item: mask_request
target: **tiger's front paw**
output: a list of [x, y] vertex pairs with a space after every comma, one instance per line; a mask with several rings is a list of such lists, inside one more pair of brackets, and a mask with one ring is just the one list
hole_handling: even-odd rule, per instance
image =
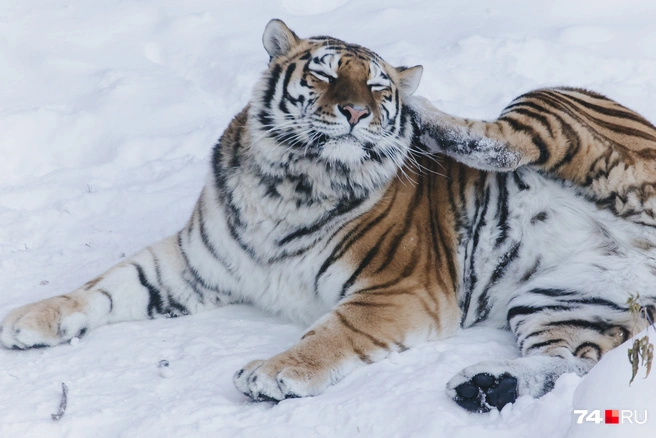
[[10, 312], [0, 324], [0, 340], [6, 348], [20, 349], [35, 348], [53, 346], [84, 334], [88, 326], [88, 316], [83, 312], [85, 304], [80, 298], [62, 295], [26, 305]]
[[330, 384], [330, 380], [325, 372], [276, 356], [266, 361], [262, 360], [252, 361], [236, 373], [233, 380], [236, 388], [255, 401], [280, 401], [287, 398], [294, 398], [311, 396], [319, 394]]

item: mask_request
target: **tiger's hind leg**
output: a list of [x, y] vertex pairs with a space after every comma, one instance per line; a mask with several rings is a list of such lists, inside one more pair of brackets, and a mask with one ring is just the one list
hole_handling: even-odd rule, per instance
[[447, 385], [447, 393], [458, 405], [471, 412], [481, 413], [496, 409], [501, 410], [506, 404], [513, 403], [519, 396], [528, 395], [537, 398], [549, 392], [553, 387], [558, 377], [564, 373], [573, 372], [580, 376], [585, 375], [597, 361], [591, 359], [574, 357], [571, 354], [565, 357], [537, 354], [508, 361], [496, 361], [482, 362], [466, 368], [450, 380]]
[[558, 377], [565, 373], [573, 372], [580, 376], [585, 375], [601, 358], [604, 353], [624, 342], [629, 337], [629, 321], [620, 315], [617, 322], [612, 323], [595, 317], [583, 318], [575, 311], [555, 311], [547, 307], [515, 306], [508, 311], [509, 322], [517, 338], [522, 357], [514, 360], [481, 362], [464, 369], [447, 383], [447, 393], [462, 407], [473, 412], [486, 412], [495, 408], [501, 410], [506, 404], [514, 402], [517, 397], [527, 395], [538, 398], [552, 390]]

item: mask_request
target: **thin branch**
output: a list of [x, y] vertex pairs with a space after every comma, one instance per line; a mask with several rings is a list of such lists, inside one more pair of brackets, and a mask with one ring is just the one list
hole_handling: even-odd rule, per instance
[[65, 383], [62, 382], [62, 395], [59, 408], [57, 414], [53, 414], [51, 415], [53, 420], [57, 421], [61, 419], [65, 413], [67, 406], [67, 397], [68, 389]]

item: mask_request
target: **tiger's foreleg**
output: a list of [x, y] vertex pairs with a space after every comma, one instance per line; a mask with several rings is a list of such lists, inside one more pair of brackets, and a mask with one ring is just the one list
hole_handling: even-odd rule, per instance
[[[443, 112], [434, 107], [427, 99], [420, 97], [411, 97], [408, 103], [418, 128], [419, 139], [433, 150], [444, 153], [473, 168], [488, 171], [511, 171], [528, 164], [559, 177], [582, 183], [587, 179], [589, 166], [603, 158], [608, 159], [614, 150], [622, 149], [620, 156], [615, 156], [614, 160], [626, 159], [626, 151], [619, 142], [628, 138], [605, 138], [595, 129], [593, 122], [595, 115], [585, 110], [585, 106], [577, 105], [570, 99], [598, 99], [584, 92], [565, 89], [545, 89], [533, 91], [519, 97], [510, 103], [496, 120], [489, 121], [460, 118]], [[608, 112], [622, 106], [604, 97], [601, 101], [608, 106]], [[655, 147], [655, 143], [644, 145]], [[633, 163], [632, 159], [627, 159], [627, 163]], [[636, 117], [641, 117], [625, 109]]]
[[384, 359], [393, 351], [402, 351], [421, 342], [452, 334], [456, 330], [460, 313], [455, 302], [451, 302], [446, 296], [439, 300], [429, 297], [426, 291], [405, 290], [379, 291], [356, 293], [347, 298], [306, 332], [299, 342], [288, 350], [269, 359], [252, 361], [234, 375], [234, 383], [240, 391], [257, 401], [270, 400], [277, 401], [290, 398], [316, 395], [358, 367]]
[[427, 99], [417, 96], [408, 97], [406, 104], [409, 108], [417, 127], [416, 134], [421, 142], [432, 151], [444, 153], [469, 166], [477, 169], [489, 171], [511, 171], [530, 161], [530, 156], [525, 151], [510, 143], [506, 133], [500, 131], [499, 127], [492, 122], [472, 120], [456, 117], [441, 111], [432, 105]]
[[406, 100], [416, 124], [420, 141], [433, 150], [444, 153], [471, 167], [488, 171], [511, 171], [522, 165], [529, 165], [548, 175], [573, 183], [588, 199], [628, 220], [643, 224], [656, 225], [656, 127], [637, 113], [604, 96], [586, 90], [567, 88], [539, 89], [525, 94], [510, 103], [496, 120], [490, 121], [471, 120], [452, 116], [437, 109], [425, 98], [413, 97]]
[[88, 330], [102, 325], [121, 321], [151, 319], [157, 317], [174, 317], [192, 313], [221, 304], [221, 300], [226, 298], [217, 292], [211, 295], [190, 267], [180, 244], [180, 236], [174, 235], [147, 248], [72, 292], [26, 305], [14, 310], [7, 315], [0, 325], [0, 340], [6, 347], [19, 349], [52, 346], [82, 335]]

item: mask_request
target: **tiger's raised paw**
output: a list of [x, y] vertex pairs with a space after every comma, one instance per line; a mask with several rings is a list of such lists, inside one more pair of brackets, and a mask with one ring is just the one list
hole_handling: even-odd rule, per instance
[[277, 402], [285, 399], [312, 396], [320, 393], [331, 383], [329, 378], [323, 377], [325, 373], [311, 369], [305, 366], [281, 359], [277, 356], [266, 361], [261, 360], [252, 361], [234, 375], [233, 381], [237, 389], [255, 401], [272, 401]]
[[83, 303], [79, 298], [62, 295], [26, 305], [16, 309], [9, 313], [0, 324], [0, 341], [5, 347], [15, 349], [23, 349], [53, 346], [69, 340], [73, 338], [82, 336], [88, 328], [88, 318], [86, 314], [82, 313]]

